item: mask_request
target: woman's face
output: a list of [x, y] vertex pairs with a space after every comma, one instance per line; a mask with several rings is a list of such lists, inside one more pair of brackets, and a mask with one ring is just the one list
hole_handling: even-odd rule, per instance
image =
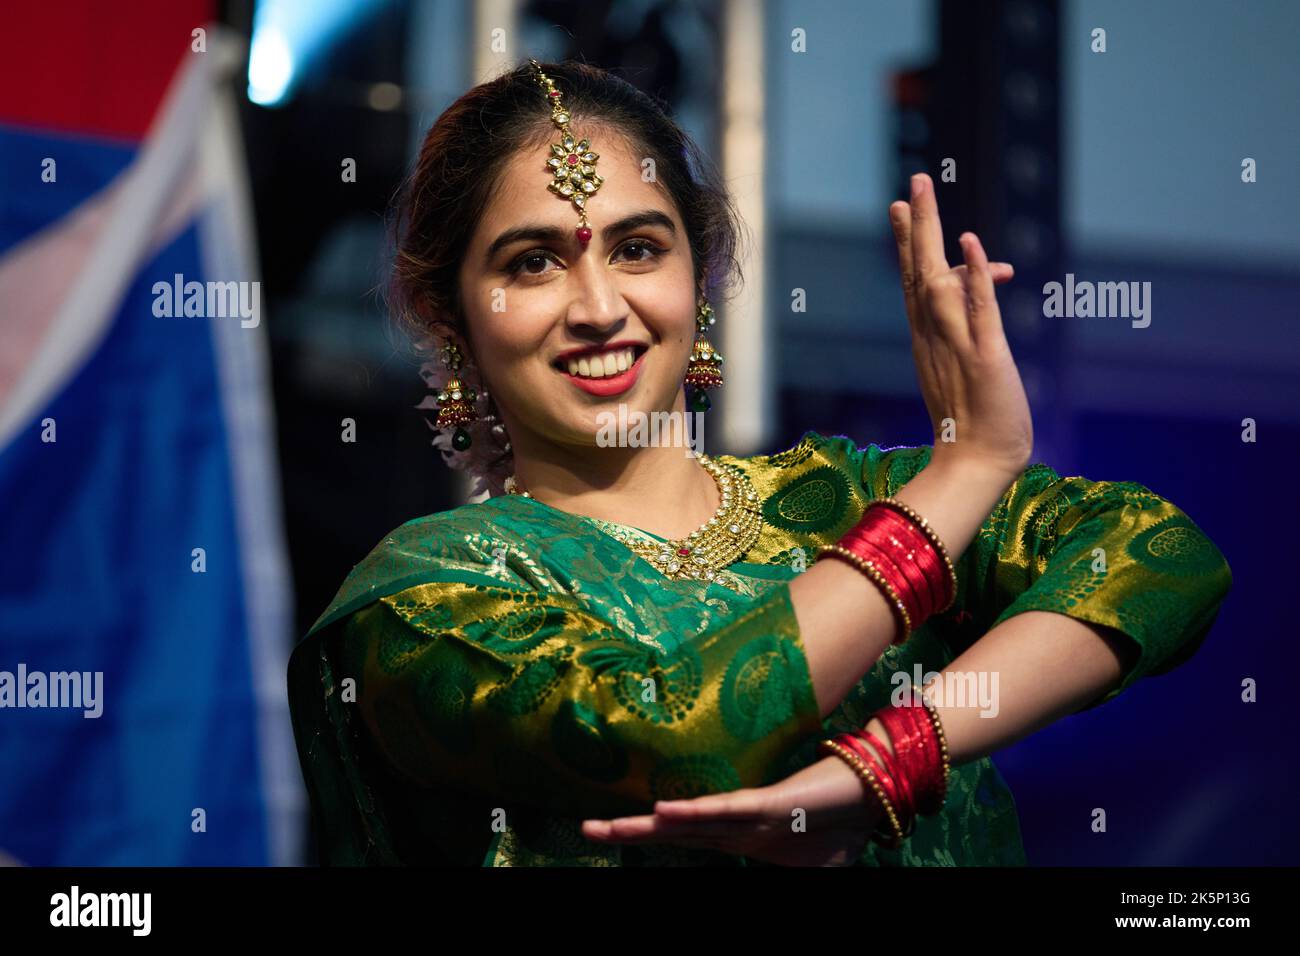
[[[584, 248], [576, 240], [577, 210], [548, 190], [547, 146], [520, 151], [506, 165], [495, 195], [472, 236], [460, 273], [470, 351], [504, 420], [515, 452], [549, 443], [591, 446], [604, 421], [602, 411], [618, 415], [620, 404], [626, 404], [628, 420], [657, 411], [685, 410], [678, 401], [693, 342], [696, 301], [691, 253], [683, 223], [672, 201], [652, 182], [643, 181], [641, 159], [620, 136], [587, 133], [599, 158], [595, 168], [605, 181], [586, 203], [591, 239]], [[573, 376], [570, 362], [584, 358]]]

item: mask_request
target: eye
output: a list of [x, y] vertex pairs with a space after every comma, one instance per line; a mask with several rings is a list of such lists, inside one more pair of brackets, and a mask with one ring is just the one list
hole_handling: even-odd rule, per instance
[[507, 268], [507, 272], [512, 275], [524, 274], [531, 276], [539, 276], [545, 274], [545, 270], [537, 267], [548, 261], [555, 261], [554, 257], [549, 253], [539, 249], [534, 249], [525, 253], [513, 261]]
[[626, 243], [620, 248], [619, 252], [633, 250], [643, 254], [639, 254], [627, 261], [637, 263], [648, 262], [663, 254], [663, 249], [645, 239], [633, 239]]

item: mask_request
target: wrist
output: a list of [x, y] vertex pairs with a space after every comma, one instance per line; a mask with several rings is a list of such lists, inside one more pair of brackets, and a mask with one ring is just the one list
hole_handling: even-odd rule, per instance
[[947, 455], [937, 458], [933, 457], [924, 469], [895, 496], [904, 501], [908, 489], [924, 474], [936, 484], [954, 492], [958, 491], [969, 499], [988, 503], [988, 511], [1000, 499], [1020, 475], [1023, 469], [971, 455]]

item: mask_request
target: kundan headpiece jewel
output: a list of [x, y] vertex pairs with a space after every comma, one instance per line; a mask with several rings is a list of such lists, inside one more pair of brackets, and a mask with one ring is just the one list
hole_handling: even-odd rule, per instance
[[591, 151], [588, 139], [575, 140], [569, 127], [570, 115], [561, 102], [561, 93], [555, 89], [554, 81], [543, 72], [537, 60], [529, 59], [537, 80], [544, 89], [551, 105], [551, 120], [560, 131], [561, 142], [551, 145], [552, 156], [546, 161], [554, 177], [547, 187], [560, 198], [571, 201], [580, 216], [575, 235], [583, 247], [590, 241], [592, 234], [586, 216], [585, 207], [587, 198], [598, 190], [603, 180], [595, 171], [595, 165], [600, 155]]

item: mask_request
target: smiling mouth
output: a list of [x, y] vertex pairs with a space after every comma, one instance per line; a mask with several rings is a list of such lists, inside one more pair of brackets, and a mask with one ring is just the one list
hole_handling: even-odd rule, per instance
[[647, 346], [639, 345], [597, 353], [592, 353], [569, 359], [558, 359], [553, 362], [553, 367], [562, 372], [583, 380], [596, 381], [609, 378], [614, 378], [630, 370], [647, 350]]

